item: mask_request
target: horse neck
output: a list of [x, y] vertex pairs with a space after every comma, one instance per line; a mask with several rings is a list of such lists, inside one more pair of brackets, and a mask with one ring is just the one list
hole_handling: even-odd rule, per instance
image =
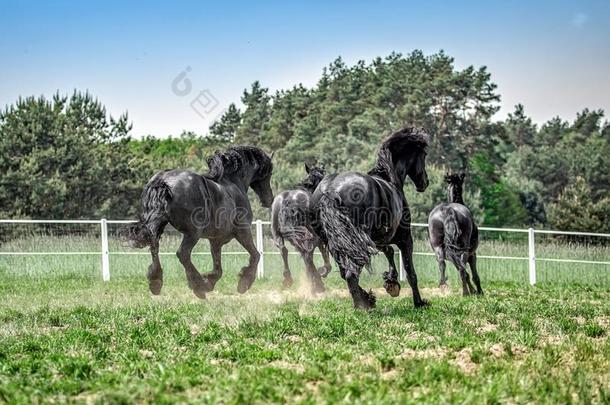
[[458, 203], [463, 205], [464, 203], [462, 195], [462, 192], [458, 190], [457, 191], [455, 187], [451, 187], [448, 192], [449, 194], [449, 202], [452, 203]]
[[374, 168], [368, 173], [378, 177], [382, 178], [387, 181], [394, 185], [397, 189], [402, 190], [406, 177], [407, 170], [406, 169], [408, 162], [405, 160], [401, 160], [395, 163], [385, 161], [378, 158], [377, 162]]
[[306, 179], [300, 183], [297, 187], [298, 188], [303, 190], [311, 194], [317, 187], [320, 181], [316, 182], [314, 181], [310, 182], [306, 181], [309, 179]]
[[242, 192], [247, 193], [249, 188], [252, 181], [253, 176], [246, 171], [239, 171], [223, 178], [224, 180], [229, 182], [237, 186]]

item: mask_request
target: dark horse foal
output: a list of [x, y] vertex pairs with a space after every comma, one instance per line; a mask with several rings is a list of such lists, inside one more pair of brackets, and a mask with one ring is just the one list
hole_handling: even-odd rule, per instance
[[[436, 206], [429, 215], [428, 224], [429, 239], [438, 261], [440, 273], [440, 288], [446, 287], [445, 258], [448, 257], [458, 270], [461, 277], [463, 288], [463, 295], [468, 295], [474, 293], [483, 294], [478, 273], [476, 267], [476, 250], [478, 246], [478, 229], [470, 211], [464, 204], [462, 196], [462, 188], [465, 175], [461, 174], [446, 174], [445, 179], [448, 185], [448, 195], [449, 203], [442, 203]], [[466, 261], [470, 266], [473, 280], [476, 286], [476, 292], [470, 281], [470, 278], [466, 270]]]
[[362, 267], [369, 264], [371, 255], [378, 249], [384, 253], [390, 265], [390, 271], [384, 273], [384, 287], [391, 296], [398, 296], [400, 291], [392, 244], [397, 245], [402, 255], [405, 271], [412, 290], [415, 307], [427, 305], [420, 295], [412, 259], [413, 244], [410, 226], [410, 213], [403, 190], [405, 178], [409, 176], [420, 193], [429, 186], [425, 165], [427, 134], [412, 128], [405, 128], [389, 136], [381, 145], [375, 167], [366, 174], [351, 172], [331, 175], [324, 178], [312, 196], [313, 228], [327, 246], [339, 266], [340, 274], [347, 282], [355, 307], [368, 309], [375, 306], [375, 298], [372, 293], [364, 291], [359, 284], [359, 278]]
[[[139, 221], [126, 229], [126, 235], [132, 246], [138, 248], [149, 246], [152, 258], [148, 273], [150, 291], [155, 295], [160, 293], [163, 282], [163, 275], [159, 258], [159, 238], [168, 223], [184, 235], [177, 255], [186, 272], [188, 284], [198, 298], [205, 298], [206, 292], [212, 291], [218, 279], [222, 276], [221, 257], [222, 246], [234, 238], [250, 253], [249, 265], [241, 269], [238, 290], [240, 294], [246, 292], [253, 284], [260, 255], [253, 241], [251, 230], [252, 212], [247, 195], [248, 188], [252, 188], [259, 197], [262, 205], [269, 208], [273, 199], [270, 183], [272, 168], [271, 158], [258, 148], [249, 146], [235, 146], [224, 152], [217, 152], [207, 160], [209, 173], [202, 175], [186, 170], [161, 171], [154, 175], [145, 187], [142, 196], [143, 211]], [[213, 271], [202, 276], [191, 262], [191, 253], [200, 238], [209, 239], [213, 261]]]
[[[288, 251], [285, 245], [285, 240], [289, 241], [299, 252], [304, 260], [308, 277], [311, 283], [313, 292], [323, 292], [325, 289], [320, 277], [326, 277], [331, 270], [330, 260], [326, 247], [310, 228], [309, 217], [310, 208], [309, 206], [311, 195], [326, 174], [322, 168], [305, 166], [307, 176], [296, 189], [284, 191], [276, 196], [272, 205], [272, 233], [274, 242], [281, 252], [284, 264], [283, 281], [284, 287], [290, 287], [293, 282], [288, 263]], [[316, 247], [321, 251], [325, 265], [317, 271], [313, 259], [313, 254]]]

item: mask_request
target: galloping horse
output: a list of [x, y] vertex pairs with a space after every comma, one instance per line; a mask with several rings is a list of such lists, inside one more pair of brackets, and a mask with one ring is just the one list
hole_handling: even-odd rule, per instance
[[311, 198], [313, 228], [327, 246], [339, 266], [340, 274], [346, 281], [356, 308], [368, 309], [375, 306], [375, 298], [373, 294], [362, 289], [359, 284], [359, 278], [362, 267], [369, 264], [371, 255], [379, 250], [385, 254], [390, 266], [389, 271], [384, 273], [384, 287], [391, 296], [399, 296], [400, 290], [392, 245], [397, 245], [402, 255], [405, 271], [413, 293], [414, 306], [419, 307], [428, 303], [421, 298], [412, 259], [413, 244], [410, 226], [410, 213], [403, 189], [405, 179], [408, 175], [420, 193], [428, 187], [428, 179], [425, 166], [426, 149], [429, 137], [422, 131], [406, 127], [386, 138], [380, 148], [375, 167], [366, 174], [352, 172], [330, 175], [323, 179]]
[[[309, 217], [309, 204], [311, 195], [325, 175], [324, 169], [317, 167], [310, 168], [306, 163], [307, 176], [296, 189], [284, 191], [276, 196], [272, 205], [272, 234], [274, 242], [281, 252], [284, 264], [283, 281], [284, 287], [290, 287], [293, 282], [288, 263], [288, 251], [285, 245], [285, 240], [289, 241], [299, 252], [304, 260], [308, 277], [311, 283], [313, 292], [323, 292], [325, 289], [320, 277], [326, 277], [331, 270], [328, 252], [325, 246], [310, 228]], [[317, 270], [313, 260], [313, 254], [316, 247], [321, 251], [325, 265]]]
[[[270, 208], [273, 198], [270, 182], [272, 171], [272, 160], [260, 148], [249, 146], [235, 146], [224, 152], [217, 152], [208, 159], [209, 173], [202, 175], [186, 170], [175, 170], [161, 171], [154, 175], [145, 187], [142, 196], [143, 211], [138, 222], [126, 228], [125, 233], [132, 247], [141, 248], [149, 245], [152, 259], [147, 275], [151, 292], [156, 295], [160, 293], [163, 282], [163, 275], [159, 257], [159, 239], [168, 223], [184, 235], [177, 255], [186, 272], [188, 284], [196, 296], [203, 299], [208, 291], [212, 291], [218, 279], [222, 276], [221, 255], [222, 246], [234, 238], [246, 249], [250, 256], [249, 264], [241, 269], [238, 287], [238, 293], [245, 293], [254, 282], [256, 268], [260, 255], [253, 241], [251, 230], [252, 212], [247, 195], [248, 188], [252, 188], [265, 208]], [[213, 271], [202, 276], [191, 262], [191, 252], [201, 238], [209, 239], [213, 261]]]
[[[462, 191], [465, 174], [452, 174], [446, 173], [445, 180], [448, 185], [448, 203], [442, 203], [436, 206], [430, 213], [428, 221], [428, 228], [430, 243], [438, 261], [440, 274], [440, 288], [446, 287], [445, 258], [448, 257], [458, 270], [461, 277], [463, 289], [463, 295], [475, 294], [483, 294], [478, 273], [476, 267], [476, 250], [478, 246], [478, 230], [470, 210], [464, 205]], [[466, 261], [470, 266], [473, 280], [476, 286], [476, 292], [470, 281], [470, 278], [466, 270]]]

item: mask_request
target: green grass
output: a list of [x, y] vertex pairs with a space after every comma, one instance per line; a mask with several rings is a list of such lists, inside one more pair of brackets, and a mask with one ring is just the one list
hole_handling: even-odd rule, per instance
[[[415, 262], [424, 295], [433, 306], [415, 310], [404, 282], [402, 296], [393, 300], [383, 291], [380, 273], [387, 267], [382, 256], [374, 259], [374, 274], [363, 274], [362, 286], [376, 290], [379, 306], [370, 312], [355, 311], [342, 281], [335, 270], [326, 281], [329, 291], [316, 299], [309, 296], [299, 257], [291, 256], [296, 285], [282, 292], [280, 256], [270, 254], [265, 257], [266, 276], [245, 295], [236, 294], [237, 273], [246, 260], [246, 256], [224, 256], [225, 275], [206, 301], [199, 301], [187, 288], [183, 271], [174, 255], [162, 256], [166, 277], [162, 296], [149, 296], [145, 274], [149, 258], [145, 255], [111, 255], [112, 279], [107, 283], [101, 282], [100, 256], [0, 256], [0, 402], [17, 403], [48, 402], [191, 402], [195, 403], [344, 402], [388, 403], [405, 402], [480, 402], [605, 403], [610, 402], [610, 285], [607, 266], [565, 266], [561, 263], [539, 263], [540, 286], [527, 286], [527, 261], [479, 261], [486, 296], [479, 298], [461, 298], [455, 269], [448, 268], [452, 290], [443, 294], [436, 288], [437, 270], [433, 257], [416, 255]], [[96, 251], [100, 240], [88, 235], [58, 237], [52, 238], [25, 238], [0, 246], [3, 251]], [[558, 258], [575, 257], [608, 260], [608, 246], [569, 246], [550, 240], [542, 241], [538, 253]], [[481, 254], [526, 256], [524, 240], [483, 240]], [[198, 255], [194, 261], [203, 272], [210, 269], [210, 256]], [[169, 233], [162, 243], [164, 251], [176, 250], [177, 239]], [[111, 240], [111, 251], [127, 251], [115, 240]], [[428, 251], [424, 241], [418, 239], [415, 250]], [[204, 241], [196, 251], [208, 250]], [[238, 250], [233, 244], [226, 250]]]

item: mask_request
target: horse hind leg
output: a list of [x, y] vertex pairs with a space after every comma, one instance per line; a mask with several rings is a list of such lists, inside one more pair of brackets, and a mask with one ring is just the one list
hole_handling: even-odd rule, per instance
[[476, 262], [476, 253], [474, 253], [469, 256], [468, 261], [472, 274], [472, 278], [476, 286], [476, 293], [480, 295], [483, 295], [483, 291], [481, 287], [480, 279], [478, 274]]
[[456, 257], [452, 257], [450, 256], [460, 275], [462, 282], [463, 292], [463, 296], [467, 296], [475, 292], [475, 290], [470, 281], [470, 276], [466, 270], [464, 261], [462, 259], [461, 254]]
[[319, 268], [318, 269], [318, 273], [319, 273], [321, 277], [326, 278], [331, 271], [332, 267], [330, 261], [328, 250], [326, 246], [322, 241], [318, 245], [318, 249], [319, 249], [322, 255], [324, 263], [324, 265]]
[[343, 270], [347, 282], [348, 288], [352, 297], [355, 308], [360, 309], [368, 310], [374, 308], [376, 303], [376, 298], [372, 292], [367, 292], [360, 287], [359, 282], [359, 273], [355, 271], [347, 270]]
[[439, 288], [446, 290], [447, 286], [446, 265], [444, 248], [442, 246], [438, 246], [434, 248], [435, 255], [438, 263], [440, 276], [439, 284]]
[[191, 256], [192, 250], [199, 240], [197, 236], [185, 234], [183, 238], [177, 254], [178, 259], [185, 269], [185, 271], [189, 288], [191, 289], [198, 298], [205, 299], [207, 291], [212, 291], [209, 284], [196, 269], [191, 260]]
[[209, 283], [210, 292], [213, 290], [217, 282], [222, 276], [223, 272], [222, 267], [221, 255], [223, 243], [216, 241], [210, 240], [211, 253], [213, 261], [213, 268], [211, 272], [203, 275], [204, 279]]
[[163, 285], [163, 273], [159, 255], [159, 243], [160, 237], [166, 224], [160, 224], [150, 229], [150, 232], [152, 236], [150, 243], [150, 251], [152, 259], [152, 262], [148, 269], [147, 276], [149, 285], [149, 289], [153, 295], [159, 295]]
[[151, 256], [152, 258], [152, 262], [148, 269], [147, 276], [149, 287], [150, 292], [154, 295], [160, 295], [163, 284], [163, 273], [159, 257], [159, 246], [158, 239], [155, 239], [152, 243], [150, 249]]
[[283, 261], [284, 268], [283, 273], [283, 278], [284, 276], [283, 283], [282, 283], [284, 288], [290, 288], [293, 284], [293, 278], [292, 278], [289, 266], [288, 257], [289, 253], [287, 248], [285, 247], [287, 246], [282, 246], [280, 250]]
[[309, 251], [301, 252], [301, 254], [305, 263], [308, 278], [311, 284], [312, 294], [313, 295], [324, 292], [326, 290], [322, 281], [319, 273], [315, 266], [313, 259], [313, 250]]

